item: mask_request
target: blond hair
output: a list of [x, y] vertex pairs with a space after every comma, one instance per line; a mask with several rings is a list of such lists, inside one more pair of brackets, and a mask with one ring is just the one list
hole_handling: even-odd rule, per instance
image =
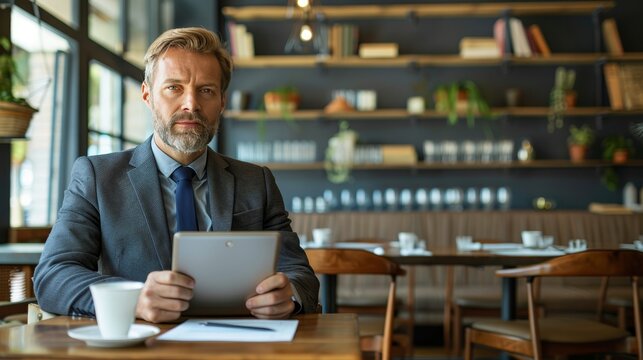
[[215, 33], [204, 28], [196, 27], [191, 27], [187, 28], [179, 28], [167, 30], [156, 39], [149, 47], [144, 57], [145, 69], [145, 81], [150, 87], [152, 84], [152, 76], [156, 68], [158, 59], [170, 48], [177, 48], [202, 54], [211, 54], [216, 58], [221, 68], [222, 75], [221, 82], [221, 91], [225, 92], [230, 82], [232, 67], [232, 60], [229, 53]]

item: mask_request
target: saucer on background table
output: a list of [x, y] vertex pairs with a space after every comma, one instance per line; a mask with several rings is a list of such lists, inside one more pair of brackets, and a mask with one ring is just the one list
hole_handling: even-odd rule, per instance
[[122, 347], [131, 346], [142, 342], [147, 339], [160, 333], [160, 329], [156, 326], [140, 324], [132, 324], [127, 337], [115, 339], [105, 339], [101, 336], [100, 331], [97, 325], [82, 327], [68, 330], [68, 335], [73, 338], [84, 341], [88, 346], [95, 347]]

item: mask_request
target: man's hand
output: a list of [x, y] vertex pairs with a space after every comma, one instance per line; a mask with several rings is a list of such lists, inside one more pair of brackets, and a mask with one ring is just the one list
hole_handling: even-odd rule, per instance
[[136, 311], [136, 317], [147, 321], [156, 323], [170, 321], [178, 319], [183, 311], [187, 309], [189, 305], [189, 301], [193, 295], [194, 280], [188, 276], [176, 272], [168, 271], [159, 271], [149, 273], [144, 286], [139, 296]]
[[246, 301], [246, 306], [254, 317], [265, 319], [281, 319], [289, 317], [293, 311], [295, 306], [292, 300], [293, 293], [289, 279], [282, 273], [278, 273], [263, 280], [256, 288], [257, 295], [254, 296]]

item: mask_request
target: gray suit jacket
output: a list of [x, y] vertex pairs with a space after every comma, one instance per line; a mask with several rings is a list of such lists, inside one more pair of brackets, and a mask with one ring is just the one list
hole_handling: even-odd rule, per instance
[[[149, 272], [171, 269], [171, 234], [168, 229], [156, 163], [149, 140], [132, 150], [77, 159], [72, 170], [72, 179], [65, 193], [63, 204], [34, 274], [34, 288], [38, 302], [45, 311], [61, 314], [94, 314], [89, 285], [96, 282], [126, 279], [144, 282]], [[266, 168], [228, 158], [208, 149], [207, 166], [210, 212], [214, 231], [249, 230], [270, 230], [282, 232], [282, 245], [277, 270], [284, 272], [295, 286], [302, 300], [304, 312], [313, 312], [316, 306], [319, 284], [298, 241], [296, 234], [292, 232], [281, 194], [270, 171]], [[253, 261], [250, 253], [247, 261]]]

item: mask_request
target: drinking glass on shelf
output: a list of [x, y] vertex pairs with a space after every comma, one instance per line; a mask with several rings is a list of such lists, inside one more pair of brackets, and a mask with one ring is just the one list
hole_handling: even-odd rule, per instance
[[467, 162], [473, 162], [476, 160], [475, 157], [475, 144], [473, 141], [467, 140], [460, 143], [460, 152], [462, 159], [462, 161]]
[[383, 209], [384, 205], [384, 201], [382, 192], [379, 190], [374, 190], [372, 194], [372, 199], [373, 209], [377, 211], [381, 211]]
[[302, 199], [298, 196], [294, 196], [292, 199], [292, 212], [297, 213], [298, 213], [302, 212], [303, 208], [303, 206]]
[[386, 206], [389, 211], [396, 211], [398, 207], [398, 195], [396, 190], [392, 188], [388, 188], [387, 190], [386, 188], [384, 195], [384, 199]]
[[493, 189], [492, 189], [488, 187], [483, 187], [480, 191], [480, 202], [484, 210], [492, 210], [494, 207], [494, 202], [495, 202]]
[[443, 205], [443, 201], [442, 194], [441, 190], [438, 188], [434, 188], [430, 190], [429, 196], [430, 202], [434, 210], [441, 210]]
[[506, 187], [500, 187], [497, 191], [497, 195], [496, 197], [499, 209], [503, 210], [507, 210], [511, 208], [511, 191]]
[[358, 189], [355, 194], [355, 198], [356, 204], [358, 209], [362, 211], [368, 210], [369, 206], [369, 200], [366, 191], [363, 189]]
[[493, 153], [493, 141], [484, 140], [477, 143], [477, 147], [479, 158], [481, 162], [490, 162], [492, 161]]
[[408, 211], [412, 210], [413, 204], [412, 194], [410, 189], [403, 189], [400, 193], [400, 198], [399, 200], [402, 210], [407, 211]]
[[424, 162], [427, 163], [432, 163], [436, 161], [439, 156], [439, 152], [437, 146], [434, 142], [430, 140], [426, 140], [423, 145], [424, 153]]
[[303, 204], [303, 208], [305, 213], [313, 213], [315, 209], [314, 208], [314, 201], [313, 197], [307, 196], [304, 199]]
[[466, 200], [467, 208], [471, 210], [476, 210], [478, 207], [478, 193], [477, 189], [473, 187], [469, 187], [466, 192], [465, 198]]
[[453, 163], [457, 162], [458, 156], [458, 147], [456, 141], [445, 140], [440, 144], [441, 151], [442, 159], [441, 159], [443, 163]]
[[323, 197], [325, 201], [326, 201], [328, 206], [327, 205], [328, 210], [336, 210], [338, 206], [337, 205], [337, 199], [334, 194], [332, 190], [328, 189], [327, 189], [323, 191]]
[[343, 189], [340, 193], [340, 200], [341, 206], [343, 211], [348, 211], [353, 209], [354, 202], [353, 201], [353, 197], [349, 189]]
[[320, 213], [324, 213], [328, 211], [328, 205], [324, 198], [321, 196], [319, 196], [315, 198], [315, 212]]
[[429, 205], [429, 200], [427, 191], [423, 188], [421, 188], [416, 190], [415, 197], [415, 202], [417, 205], [419, 210], [424, 211], [428, 209]]

